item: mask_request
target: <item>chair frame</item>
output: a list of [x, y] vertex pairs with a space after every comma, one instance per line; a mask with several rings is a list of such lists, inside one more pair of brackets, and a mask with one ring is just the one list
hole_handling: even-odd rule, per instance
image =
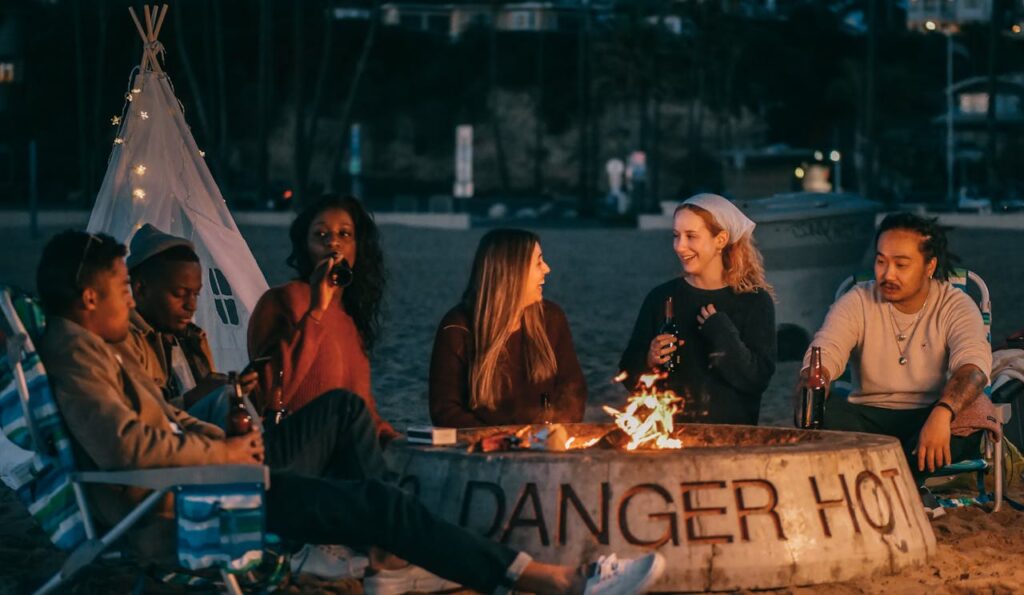
[[[237, 483], [260, 484], [266, 490], [270, 485], [269, 467], [257, 465], [212, 465], [206, 466], [160, 468], [118, 471], [71, 472], [69, 476], [76, 502], [82, 515], [86, 539], [72, 550], [61, 569], [35, 591], [35, 595], [42, 595], [53, 592], [93, 562], [158, 504], [167, 493], [180, 486], [219, 485]], [[145, 488], [153, 490], [141, 503], [105, 534], [99, 536], [92, 521], [92, 515], [82, 487], [86, 484], [114, 484]], [[8, 340], [7, 351], [22, 408], [33, 443], [32, 447], [38, 456], [51, 456], [43, 450], [40, 431], [29, 403], [30, 394], [21, 361], [27, 339], [24, 334], [18, 334]], [[242, 593], [237, 577], [226, 569], [221, 567], [220, 573], [228, 593], [233, 595]]]
[[[992, 512], [997, 512], [1001, 509], [1003, 498], [1003, 450], [1001, 437], [987, 430], [984, 435], [984, 456], [992, 458], [995, 469], [993, 504]], [[989, 290], [984, 280], [973, 271], [963, 268], [954, 268], [953, 275], [964, 279], [965, 291], [967, 284], [974, 282], [980, 294], [977, 304], [982, 316], [989, 343], [991, 344], [992, 307]], [[985, 459], [981, 459], [979, 464], [976, 460], [968, 460], [950, 464], [935, 472], [932, 477], [952, 476], [970, 472], [977, 473], [979, 480], [979, 495], [988, 496], [984, 487], [983, 478], [989, 466]], [[835, 292], [833, 303], [850, 290], [857, 282], [869, 280], [874, 277], [861, 279], [856, 275], [851, 275], [842, 281]], [[1011, 406], [1007, 404], [995, 404], [996, 414], [1001, 427], [1010, 421]]]

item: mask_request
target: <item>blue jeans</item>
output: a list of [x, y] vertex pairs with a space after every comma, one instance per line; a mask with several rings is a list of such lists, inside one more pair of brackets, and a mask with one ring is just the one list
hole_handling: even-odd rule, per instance
[[200, 420], [217, 426], [222, 429], [226, 429], [226, 420], [228, 411], [229, 399], [226, 391], [222, 387], [214, 390], [194, 403], [187, 410], [188, 414]]

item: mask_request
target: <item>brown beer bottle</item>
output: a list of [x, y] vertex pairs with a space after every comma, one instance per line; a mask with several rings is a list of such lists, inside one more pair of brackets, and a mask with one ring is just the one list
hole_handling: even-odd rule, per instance
[[277, 372], [270, 393], [263, 420], [265, 425], [271, 426], [275, 426], [281, 423], [283, 419], [287, 416], [288, 412], [283, 403], [283, 370]]
[[229, 398], [228, 413], [226, 427], [226, 432], [228, 436], [236, 436], [248, 434], [253, 428], [253, 419], [245, 405], [237, 371], [228, 373], [228, 382], [225, 388], [229, 391]]
[[817, 346], [812, 346], [810, 364], [807, 382], [803, 392], [798, 423], [801, 428], [808, 429], [820, 429], [823, 421], [826, 395], [827, 383], [822, 369], [821, 348]]

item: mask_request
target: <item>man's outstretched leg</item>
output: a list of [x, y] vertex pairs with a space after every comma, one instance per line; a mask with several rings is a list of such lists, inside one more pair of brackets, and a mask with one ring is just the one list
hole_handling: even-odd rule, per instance
[[539, 593], [582, 593], [601, 583], [600, 591], [609, 595], [642, 592], [661, 575], [664, 560], [656, 554], [630, 562], [606, 562], [602, 572], [591, 578], [576, 575], [576, 568], [538, 564], [525, 555], [436, 517], [415, 498], [392, 486], [376, 480], [336, 480], [272, 473], [270, 490], [267, 495], [267, 528], [285, 538], [314, 543], [340, 543], [352, 546], [378, 546], [438, 575], [485, 594], [504, 588], [527, 588]]

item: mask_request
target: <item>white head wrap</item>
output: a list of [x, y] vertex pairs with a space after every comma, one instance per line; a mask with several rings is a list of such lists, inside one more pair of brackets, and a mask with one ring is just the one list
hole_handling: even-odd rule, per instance
[[681, 205], [692, 205], [710, 212], [715, 220], [729, 235], [728, 243], [733, 244], [744, 236], [753, 232], [756, 224], [729, 200], [719, 195], [708, 193], [702, 193], [693, 196], [684, 201]]

